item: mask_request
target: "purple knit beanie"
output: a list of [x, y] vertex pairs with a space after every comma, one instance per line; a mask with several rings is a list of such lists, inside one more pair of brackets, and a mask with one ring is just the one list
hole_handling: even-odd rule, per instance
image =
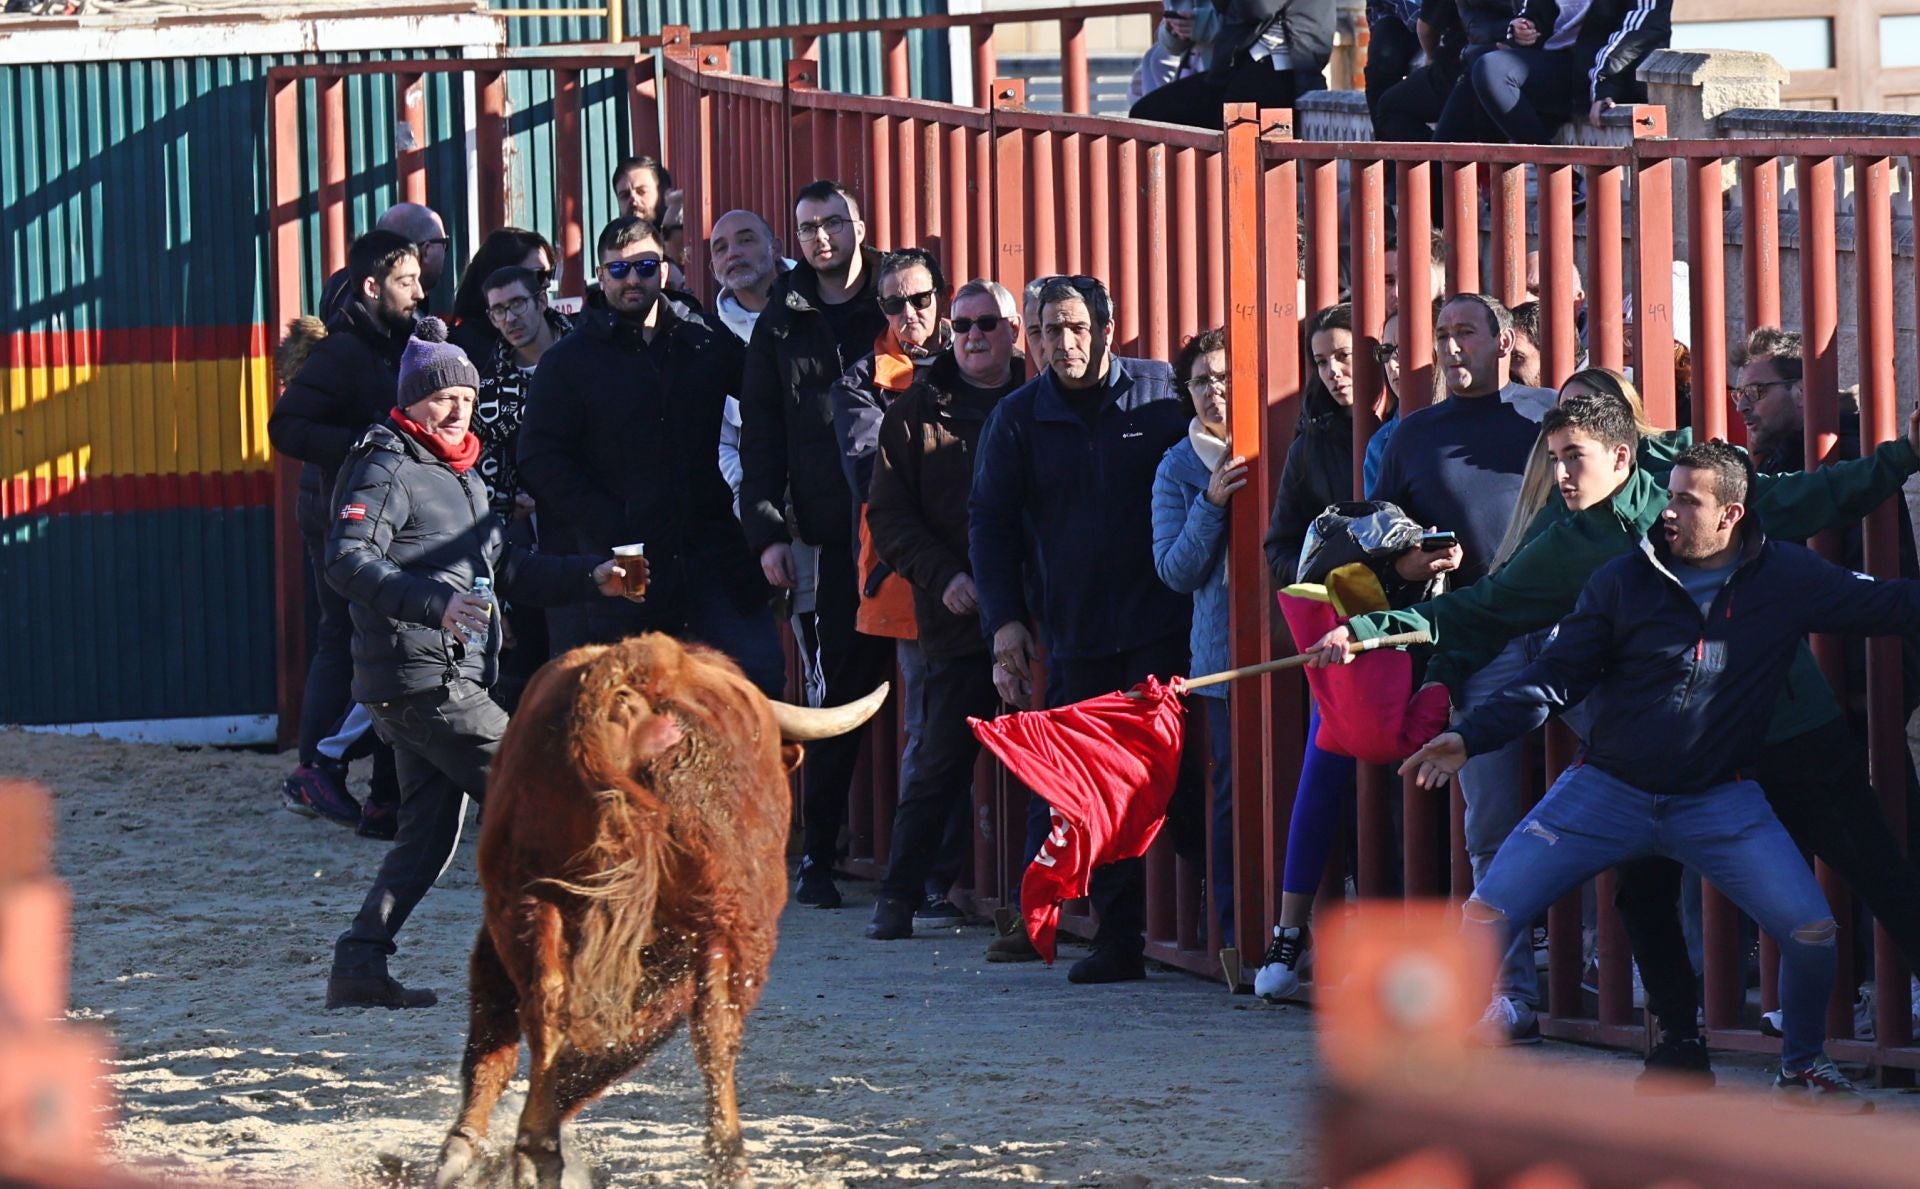
[[447, 342], [447, 327], [440, 318], [429, 316], [419, 320], [401, 358], [396, 406], [403, 410], [436, 391], [451, 387], [466, 387], [478, 391], [480, 378], [475, 366], [460, 348]]

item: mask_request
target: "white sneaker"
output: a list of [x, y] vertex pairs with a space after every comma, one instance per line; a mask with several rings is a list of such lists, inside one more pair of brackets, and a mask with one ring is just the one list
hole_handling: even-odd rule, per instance
[[1497, 996], [1492, 1001], [1473, 1031], [1474, 1040], [1483, 1046], [1492, 1047], [1539, 1043], [1541, 1039], [1535, 1010], [1505, 996]]
[[1274, 938], [1255, 977], [1254, 992], [1271, 1003], [1296, 997], [1300, 990], [1302, 977], [1310, 966], [1312, 958], [1312, 940], [1308, 926], [1285, 927], [1275, 925], [1273, 933]]

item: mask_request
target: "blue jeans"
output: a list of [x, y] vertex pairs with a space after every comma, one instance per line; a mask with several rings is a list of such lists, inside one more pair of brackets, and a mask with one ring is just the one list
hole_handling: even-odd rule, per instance
[[1826, 1004], [1834, 982], [1836, 951], [1832, 911], [1795, 843], [1772, 812], [1758, 783], [1733, 781], [1694, 794], [1670, 795], [1649, 794], [1589, 765], [1570, 767], [1506, 840], [1470, 900], [1498, 913], [1498, 919], [1484, 922], [1467, 912], [1465, 929], [1489, 928], [1496, 944], [1504, 945], [1560, 896], [1604, 870], [1645, 855], [1662, 855], [1693, 867], [1724, 892], [1778, 942], [1781, 954], [1782, 1064], [1789, 1070], [1804, 1069], [1822, 1053]]
[[[1526, 757], [1524, 741], [1517, 739], [1500, 749], [1470, 758], [1458, 778], [1465, 808], [1465, 842], [1476, 885], [1485, 878], [1497, 852], [1525, 813]], [[1533, 646], [1525, 636], [1512, 639], [1497, 656], [1467, 680], [1455, 716], [1456, 723], [1480, 704], [1512, 683], [1530, 662]], [[1523, 926], [1502, 958], [1495, 993], [1534, 1008], [1539, 1002], [1538, 977], [1528, 930]]]

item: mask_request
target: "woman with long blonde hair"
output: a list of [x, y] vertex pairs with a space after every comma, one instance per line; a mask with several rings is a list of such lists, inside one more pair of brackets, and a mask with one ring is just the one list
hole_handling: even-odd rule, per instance
[[[1542, 434], [1533, 447], [1524, 475], [1520, 496], [1488, 572], [1499, 570], [1529, 536], [1529, 529], [1554, 492], [1553, 466], [1546, 442], [1546, 435]], [[1612, 395], [1624, 400], [1632, 410], [1636, 426], [1643, 439], [1676, 431], [1661, 431], [1647, 420], [1642, 399], [1632, 381], [1619, 370], [1601, 367], [1588, 367], [1572, 374], [1559, 389], [1559, 399], [1563, 401], [1571, 396], [1589, 393]]]

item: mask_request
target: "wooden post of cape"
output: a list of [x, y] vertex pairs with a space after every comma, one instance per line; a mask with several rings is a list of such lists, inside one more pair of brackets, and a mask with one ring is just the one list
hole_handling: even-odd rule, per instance
[[[1184, 691], [1303, 666], [1308, 662], [1307, 654], [1294, 656], [1218, 672], [1186, 680], [1181, 684]], [[1430, 634], [1422, 630], [1376, 638], [1355, 645], [1354, 652], [1368, 652], [1383, 648], [1423, 645], [1431, 642]], [[1230, 994], [1237, 993], [1242, 983], [1243, 967], [1237, 947], [1230, 946], [1221, 948], [1218, 955], [1222, 974]], [[1129, 692], [1130, 698], [1139, 696]]]
[[[1307, 665], [1309, 658], [1306, 653], [1184, 680], [1181, 688], [1185, 691]], [[1423, 630], [1381, 637], [1358, 643], [1351, 648], [1355, 652], [1369, 652], [1384, 648], [1401, 647], [1430, 644], [1431, 636]], [[1129, 692], [1130, 697], [1140, 696]]]

